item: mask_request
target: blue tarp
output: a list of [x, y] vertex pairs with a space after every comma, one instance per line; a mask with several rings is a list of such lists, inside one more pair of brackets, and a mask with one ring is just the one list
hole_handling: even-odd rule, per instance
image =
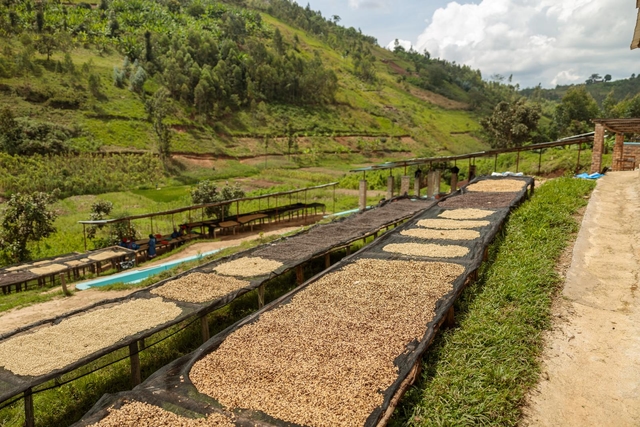
[[590, 174], [584, 173], [574, 176], [577, 178], [586, 179], [598, 179], [604, 176], [603, 174], [597, 173]]

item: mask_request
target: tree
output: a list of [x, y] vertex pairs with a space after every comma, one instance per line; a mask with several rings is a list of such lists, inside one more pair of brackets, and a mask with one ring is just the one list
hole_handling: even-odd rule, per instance
[[297, 150], [298, 145], [297, 138], [297, 134], [294, 133], [291, 124], [288, 124], [287, 129], [287, 149], [288, 159], [291, 160], [291, 152], [293, 149]]
[[576, 86], [569, 89], [556, 109], [554, 115], [554, 120], [560, 136], [566, 136], [575, 132], [582, 133], [590, 130], [592, 126], [590, 122], [593, 118], [597, 117], [600, 111], [598, 105], [594, 99], [584, 86]]
[[0, 150], [12, 155], [14, 155], [19, 153], [23, 138], [22, 128], [15, 118], [9, 107], [4, 107], [0, 112]]
[[[167, 116], [171, 113], [172, 109], [170, 102], [170, 95], [168, 90], [163, 87], [157, 90], [150, 99], [145, 100], [145, 109], [148, 115], [148, 119], [152, 124], [154, 132], [157, 138], [157, 151], [164, 163], [169, 158], [170, 154], [171, 133], [169, 127], [164, 121]], [[144, 91], [141, 95], [144, 96]]]
[[276, 28], [273, 39], [274, 45], [274, 47], [276, 51], [279, 55], [283, 55], [285, 51], [285, 47], [282, 35], [279, 29], [277, 28]]
[[607, 95], [602, 104], [602, 113], [605, 118], [616, 118], [616, 107], [618, 103], [614, 95], [614, 91], [612, 89]]
[[611, 81], [612, 77], [610, 74], [606, 74], [604, 77], [604, 81], [607, 82]]
[[480, 121], [485, 130], [490, 135], [492, 148], [502, 148], [519, 147], [531, 137], [531, 133], [537, 129], [538, 122], [541, 116], [540, 107], [527, 105], [525, 98], [521, 98], [512, 104], [504, 101], [497, 104], [491, 116]]
[[153, 47], [151, 41], [151, 32], [147, 30], [144, 34], [145, 40], [145, 57], [146, 61], [151, 62], [153, 59]]
[[47, 55], [47, 62], [49, 61], [52, 54], [59, 48], [57, 35], [56, 37], [50, 34], [42, 34], [36, 39], [35, 46], [40, 54]]
[[[92, 204], [89, 219], [91, 221], [98, 221], [103, 220], [110, 215], [113, 208], [113, 203], [108, 201], [101, 200]], [[94, 244], [95, 248], [100, 248], [109, 246], [114, 243], [109, 239], [96, 239], [97, 232], [104, 228], [104, 224], [87, 226], [86, 235]]]
[[[245, 196], [245, 193], [239, 186], [237, 182], [233, 187], [227, 181], [219, 193], [218, 188], [213, 182], [206, 180], [198, 183], [194, 189], [192, 189], [191, 194], [193, 204], [208, 204], [241, 198]], [[205, 213], [208, 217], [217, 216], [215, 217], [222, 220], [223, 213], [225, 217], [229, 217], [229, 205], [224, 205], [223, 209], [219, 206], [214, 206], [205, 208]]]
[[21, 262], [29, 259], [30, 253], [27, 247], [28, 242], [37, 242], [53, 234], [56, 230], [54, 224], [57, 214], [49, 209], [49, 205], [54, 202], [58, 193], [57, 189], [51, 194], [40, 192], [29, 194], [16, 193], [8, 200], [0, 228], [0, 248], [12, 262]]
[[593, 73], [586, 81], [585, 80], [586, 84], [591, 84], [596, 83], [602, 81], [602, 79], [600, 75], [596, 73]]

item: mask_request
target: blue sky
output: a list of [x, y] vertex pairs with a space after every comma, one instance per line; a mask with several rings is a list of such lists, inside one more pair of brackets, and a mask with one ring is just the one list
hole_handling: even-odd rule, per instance
[[[427, 21], [439, 7], [445, 7], [449, 1], [440, 0], [436, 1], [404, 0], [389, 1], [385, 0], [312, 0], [308, 2], [313, 10], [320, 10], [326, 18], [336, 14], [342, 18], [340, 25], [348, 27], [361, 28], [364, 33], [376, 37], [379, 43], [384, 46], [396, 38], [407, 40], [413, 40], [425, 30]], [[305, 0], [298, 0], [302, 6], [306, 6]], [[460, 1], [461, 4], [471, 2]]]
[[[419, 51], [426, 49], [434, 56], [465, 64], [481, 70], [485, 79], [495, 74], [506, 76], [513, 75], [513, 81], [526, 88], [541, 83], [543, 87], [552, 87], [558, 84], [583, 83], [592, 73], [611, 74], [614, 80], [640, 73], [640, 50], [630, 51], [629, 46], [632, 38], [636, 17], [635, 0], [478, 0], [474, 1], [360, 0], [312, 0], [308, 2], [312, 9], [321, 11], [326, 18], [338, 14], [342, 19], [340, 24], [348, 27], [361, 28], [364, 33], [376, 37], [381, 46], [386, 46], [398, 37], [407, 46], [412, 45]], [[298, 0], [305, 7], [307, 0]]]

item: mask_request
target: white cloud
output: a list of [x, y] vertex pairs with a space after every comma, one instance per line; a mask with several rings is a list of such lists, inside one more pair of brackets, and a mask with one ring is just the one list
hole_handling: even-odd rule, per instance
[[569, 84], [579, 82], [582, 76], [575, 74], [575, 70], [563, 70], [556, 75], [551, 82], [554, 85], [561, 84], [559, 85], [565, 84]]
[[477, 4], [460, 4], [454, 1], [436, 10], [430, 22], [415, 44], [415, 49], [419, 51], [427, 49], [433, 56], [469, 65], [482, 71], [484, 76], [496, 73], [507, 75], [513, 74], [514, 80], [524, 86], [533, 86], [540, 82], [543, 86], [584, 81], [591, 73], [610, 74], [615, 78], [625, 78], [639, 69], [640, 54], [629, 50], [636, 17], [635, 3], [628, 0], [483, 0]]
[[349, 6], [354, 9], [366, 8], [367, 9], [379, 9], [383, 8], [387, 6], [388, 0], [349, 0]]
[[[400, 46], [402, 46], [405, 50], [409, 50], [413, 47], [413, 43], [410, 41], [399, 39], [397, 39]], [[390, 50], [394, 50], [395, 46], [395, 40], [389, 43], [386, 47], [386, 48]]]

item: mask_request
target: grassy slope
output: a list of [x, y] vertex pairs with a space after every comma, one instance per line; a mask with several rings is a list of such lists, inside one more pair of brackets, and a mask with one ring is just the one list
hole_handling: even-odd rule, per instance
[[[255, 144], [261, 145], [262, 140], [238, 139], [242, 135], [282, 134], [287, 120], [302, 136], [307, 135], [312, 139], [300, 141], [302, 149], [310, 145], [314, 137], [326, 137], [319, 143], [333, 151], [341, 143], [332, 137], [333, 132], [368, 133], [379, 135], [411, 135], [417, 142], [408, 148], [418, 154], [442, 152], [465, 152], [470, 147], [482, 147], [482, 142], [467, 134], [452, 136], [451, 132], [471, 132], [479, 129], [479, 124], [470, 112], [458, 110], [445, 110], [410, 94], [397, 77], [381, 60], [395, 58], [392, 53], [377, 47], [375, 52], [379, 83], [375, 85], [364, 84], [351, 73], [351, 59], [345, 59], [324, 43], [263, 13], [264, 20], [268, 26], [280, 28], [285, 39], [292, 45], [294, 34], [300, 39], [299, 49], [308, 57], [318, 50], [326, 65], [337, 73], [340, 82], [335, 104], [303, 107], [271, 104], [259, 113], [247, 108], [217, 121], [214, 129], [195, 123], [180, 110], [169, 120], [174, 126], [173, 151], [204, 152], [237, 156], [256, 155]], [[71, 53], [78, 72], [86, 62], [101, 78], [100, 96], [95, 97], [87, 89], [87, 72], [74, 75], [54, 73], [55, 62], [64, 60], [59, 52], [47, 64], [42, 55], [37, 56], [46, 69], [41, 77], [0, 79], [0, 83], [16, 88], [27, 86], [38, 92], [52, 92], [59, 95], [78, 96], [84, 100], [79, 110], [63, 110], [50, 107], [46, 103], [34, 103], [5, 92], [0, 96], [0, 106], [9, 105], [18, 116], [27, 116], [81, 128], [85, 132], [73, 142], [77, 148], [89, 151], [97, 149], [153, 149], [154, 139], [150, 124], [146, 122], [143, 105], [136, 95], [126, 89], [118, 89], [112, 85], [113, 67], [122, 65], [122, 56], [116, 53], [101, 56], [90, 50], [78, 48]], [[146, 83], [146, 91], [153, 92], [158, 84], [151, 80]], [[269, 152], [282, 153], [283, 147], [274, 144]], [[19, 49], [19, 43], [13, 40], [13, 48]]]
[[513, 213], [503, 235], [491, 246], [490, 260], [481, 271], [478, 282], [467, 289], [456, 304], [458, 328], [441, 332], [425, 358], [422, 378], [403, 399], [391, 425], [516, 425], [520, 415], [520, 406], [526, 393], [537, 382], [539, 371], [539, 356], [542, 346], [541, 333], [549, 327], [551, 299], [561, 282], [553, 269], [556, 261], [579, 225], [572, 216], [577, 209], [585, 205], [595, 183], [567, 178], [551, 181], [538, 189], [533, 199]]

